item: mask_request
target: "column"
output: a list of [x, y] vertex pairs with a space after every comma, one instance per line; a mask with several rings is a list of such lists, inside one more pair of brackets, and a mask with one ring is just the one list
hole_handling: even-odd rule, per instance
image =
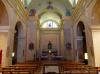
[[37, 45], [36, 49], [37, 47], [36, 53], [36, 57], [39, 58], [40, 58], [40, 51], [41, 53], [40, 46], [40, 31], [41, 30], [37, 29]]
[[62, 51], [60, 53], [63, 57], [64, 55], [64, 31], [65, 30], [61, 29], [61, 36], [60, 37], [61, 41], [60, 39], [61, 43], [61, 47], [60, 51]]

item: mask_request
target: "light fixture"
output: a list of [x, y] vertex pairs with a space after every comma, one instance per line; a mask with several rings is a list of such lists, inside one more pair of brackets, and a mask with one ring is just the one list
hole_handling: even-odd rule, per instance
[[15, 53], [13, 51], [12, 53], [12, 57], [14, 57]]
[[46, 3], [48, 3], [47, 9], [53, 9], [53, 6], [51, 4], [53, 3], [50, 1]]
[[85, 59], [87, 60], [88, 58], [88, 53], [86, 51], [84, 54]]
[[49, 50], [49, 54], [51, 54], [51, 50]]

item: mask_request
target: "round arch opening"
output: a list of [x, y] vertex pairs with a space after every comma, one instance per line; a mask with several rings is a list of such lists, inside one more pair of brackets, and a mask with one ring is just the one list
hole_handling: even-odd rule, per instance
[[15, 27], [14, 34], [14, 41], [13, 46], [12, 59], [12, 64], [14, 64], [18, 63], [23, 62], [24, 58], [23, 60], [24, 57], [23, 57], [24, 43], [24, 34], [23, 27], [21, 22], [17, 22]]
[[48, 12], [44, 13], [42, 16], [41, 14], [40, 21], [40, 28], [43, 29], [59, 29], [61, 26], [61, 18], [57, 13], [51, 12]]
[[86, 39], [85, 28], [84, 23], [80, 21], [77, 26], [77, 44], [78, 56], [79, 62], [81, 62], [87, 64], [88, 64], [88, 54], [87, 50]]

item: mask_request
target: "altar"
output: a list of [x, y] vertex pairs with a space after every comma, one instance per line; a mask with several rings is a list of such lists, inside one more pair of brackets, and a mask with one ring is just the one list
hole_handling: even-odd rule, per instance
[[63, 60], [63, 56], [57, 54], [57, 51], [43, 51], [41, 56], [40, 59], [43, 60], [54, 60], [52, 61], [57, 60]]

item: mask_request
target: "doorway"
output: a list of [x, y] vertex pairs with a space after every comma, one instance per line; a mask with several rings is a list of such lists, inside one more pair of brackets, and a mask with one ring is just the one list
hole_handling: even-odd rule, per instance
[[86, 43], [86, 39], [85, 28], [83, 22], [79, 22], [77, 28], [77, 46], [78, 54], [79, 62], [81, 62], [87, 64], [88, 64], [88, 55]]
[[23, 45], [25, 44], [24, 39], [24, 34], [21, 22], [17, 22], [16, 27], [15, 25], [14, 38], [13, 50], [12, 55], [12, 64], [14, 64], [19, 63], [24, 61], [23, 51], [25, 46]]

